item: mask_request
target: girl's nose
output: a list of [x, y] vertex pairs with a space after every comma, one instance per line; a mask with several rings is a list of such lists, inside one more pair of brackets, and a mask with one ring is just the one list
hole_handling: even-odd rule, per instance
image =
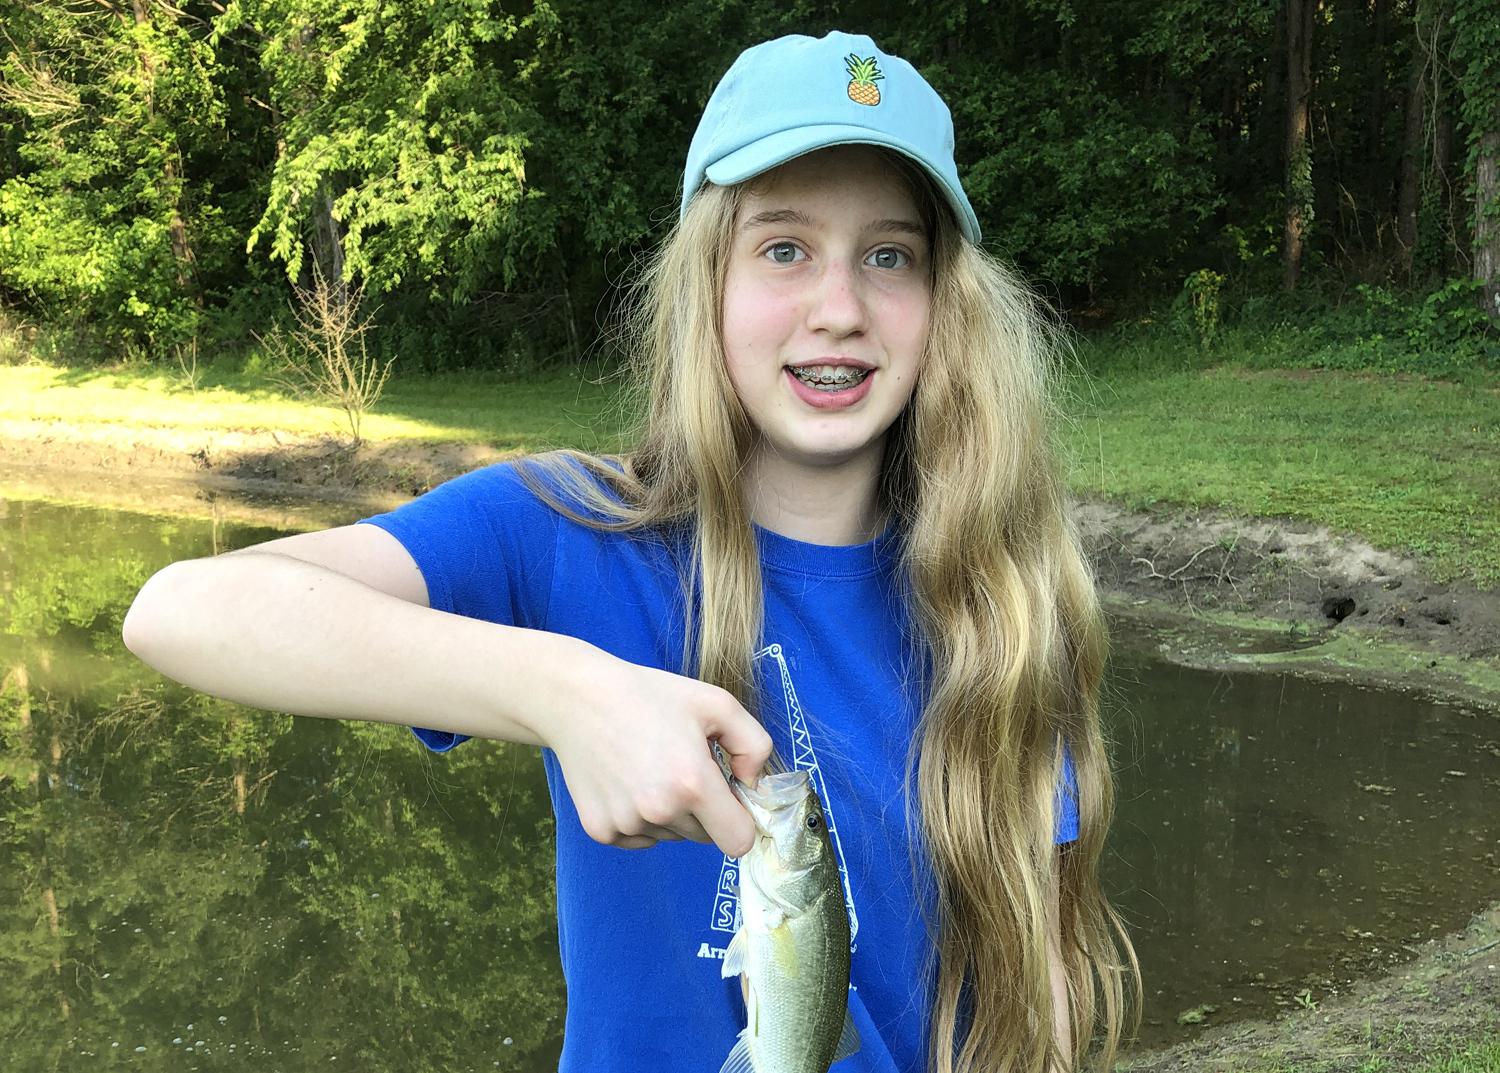
[[839, 258], [826, 261], [809, 301], [808, 327], [814, 331], [822, 330], [839, 337], [847, 336], [862, 329], [866, 321], [867, 311], [857, 271]]

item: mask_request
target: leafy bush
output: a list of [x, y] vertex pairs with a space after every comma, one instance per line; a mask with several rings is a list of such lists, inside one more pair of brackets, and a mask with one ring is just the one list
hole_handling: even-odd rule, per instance
[[1220, 294], [1225, 278], [1223, 274], [1207, 269], [1200, 269], [1187, 277], [1181, 291], [1172, 305], [1171, 316], [1172, 322], [1179, 331], [1192, 338], [1204, 351], [1211, 347], [1220, 325]]
[[1215, 292], [1214, 280], [1193, 276], [1173, 300], [1087, 338], [1085, 362], [1093, 372], [1163, 373], [1230, 364], [1250, 368], [1319, 368], [1399, 373], [1462, 381], [1492, 379], [1500, 370], [1500, 330], [1490, 324], [1478, 305], [1477, 286], [1468, 279], [1452, 279], [1425, 293], [1403, 293], [1388, 287], [1360, 284], [1343, 302], [1310, 286], [1292, 295], [1276, 292], [1230, 297], [1236, 289], [1226, 282], [1218, 292], [1218, 318], [1214, 321], [1208, 300]]

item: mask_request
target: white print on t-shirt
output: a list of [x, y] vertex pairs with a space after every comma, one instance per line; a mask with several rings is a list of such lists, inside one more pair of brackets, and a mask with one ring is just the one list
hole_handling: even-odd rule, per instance
[[[777, 662], [792, 750], [791, 764], [792, 770], [806, 770], [822, 804], [827, 829], [838, 860], [850, 923], [851, 949], [858, 930], [858, 921], [844, 853], [837, 828], [834, 810], [813, 747], [810, 733], [780, 645], [772, 644], [755, 654], [756, 661], [767, 658]], [[717, 932], [733, 935], [741, 926], [738, 897], [738, 860], [725, 855], [717, 885], [710, 928]], [[702, 944], [698, 957], [723, 957], [712, 952], [715, 948]]]

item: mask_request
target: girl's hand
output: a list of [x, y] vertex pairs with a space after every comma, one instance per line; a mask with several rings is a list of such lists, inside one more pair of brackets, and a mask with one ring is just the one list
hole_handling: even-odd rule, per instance
[[773, 745], [767, 732], [728, 691], [685, 676], [637, 665], [603, 653], [574, 679], [578, 687], [569, 700], [569, 709], [536, 730], [556, 754], [585, 832], [597, 842], [628, 848], [646, 848], [661, 840], [713, 841], [729, 856], [742, 856], [753, 844], [755, 825], [729, 787], [711, 751], [711, 742], [717, 739], [737, 779], [753, 785], [770, 755]]

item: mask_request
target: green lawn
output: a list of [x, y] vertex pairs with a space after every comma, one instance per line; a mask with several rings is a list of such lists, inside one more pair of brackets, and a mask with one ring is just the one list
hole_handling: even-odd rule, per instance
[[[1094, 375], [1073, 377], [1065, 441], [1074, 489], [1114, 497], [1132, 505], [1216, 506], [1247, 514], [1291, 516], [1354, 532], [1383, 548], [1418, 553], [1441, 578], [1465, 578], [1487, 589], [1500, 584], [1500, 385], [1453, 383], [1328, 370], [1251, 369], [1231, 366], [1175, 370], [1162, 361], [1116, 361], [1085, 346], [1080, 355]], [[369, 440], [412, 438], [487, 442], [503, 448], [540, 449], [561, 444], [603, 450], [617, 446], [621, 421], [612, 384], [593, 374], [564, 370], [519, 381], [474, 374], [393, 381], [363, 431]], [[308, 433], [336, 431], [340, 415], [278, 394], [242, 376], [209, 373], [195, 393], [170, 374], [0, 366], [0, 420], [21, 417], [228, 429], [270, 429]]]
[[[375, 412], [365, 417], [361, 434], [371, 441], [410, 439], [488, 442], [500, 448], [535, 450], [562, 445], [606, 449], [617, 442], [621, 423], [614, 386], [600, 371], [562, 370], [520, 381], [475, 373], [389, 382]], [[31, 365], [0, 368], [0, 420], [26, 418], [183, 428], [347, 434], [340, 411], [292, 398], [255, 378], [237, 374], [206, 374], [195, 392], [186, 387], [180, 377], [158, 371], [92, 371]]]
[[1237, 1073], [1321, 1073], [1329, 1069], [1355, 1070], [1359, 1073], [1500, 1073], [1500, 1039], [1491, 1038], [1454, 1046], [1419, 1062], [1394, 1062], [1382, 1056], [1373, 1055], [1354, 1066], [1349, 1055], [1335, 1059], [1316, 1059], [1306, 1062], [1291, 1062], [1270, 1058], [1250, 1061], [1236, 1068]]
[[[1290, 1060], [1272, 1053], [1255, 1057], [1239, 1058], [1211, 1057], [1201, 1060], [1201, 1068], [1219, 1073], [1327, 1073], [1331, 1070], [1350, 1071], [1357, 1073], [1500, 1073], [1500, 1039], [1490, 1038], [1450, 1046], [1422, 1060], [1394, 1060], [1375, 1053], [1361, 1060], [1358, 1055], [1345, 1052], [1302, 1060]], [[1128, 1059], [1122, 1067], [1130, 1068]]]
[[1066, 440], [1071, 458], [1071, 483], [1078, 491], [1105, 494], [1139, 507], [1159, 503], [1222, 507], [1247, 514], [1295, 517], [1358, 533], [1377, 546], [1415, 552], [1431, 562], [1440, 578], [1465, 577], [1487, 588], [1500, 584], [1500, 390], [1413, 379], [1397, 380], [1361, 373], [1220, 368], [1145, 375], [1120, 375], [1077, 383]]

